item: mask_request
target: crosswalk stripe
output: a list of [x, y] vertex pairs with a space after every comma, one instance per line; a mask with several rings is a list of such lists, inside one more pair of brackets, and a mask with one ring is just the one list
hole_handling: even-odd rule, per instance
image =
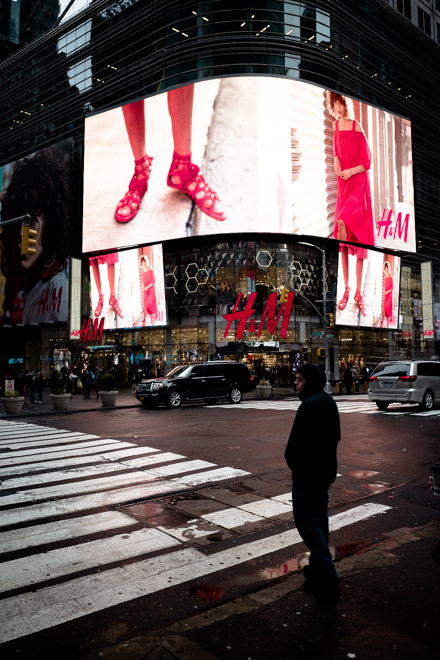
[[91, 434], [71, 434], [53, 438], [42, 438], [37, 441], [29, 442], [21, 441], [12, 443], [8, 442], [6, 446], [9, 450], [16, 451], [23, 451], [23, 445], [27, 444], [27, 453], [39, 450], [36, 448], [43, 448], [50, 447], [55, 445], [59, 446], [73, 443], [88, 440], [97, 439], [100, 437], [92, 434]]
[[2, 554], [27, 549], [45, 544], [72, 539], [96, 533], [129, 526], [134, 526], [138, 522], [117, 511], [110, 511], [87, 515], [59, 522], [48, 523], [30, 527], [21, 528], [0, 533], [0, 548]]
[[[419, 411], [416, 407], [412, 410], [398, 410], [402, 404], [398, 403], [391, 403], [386, 411], [379, 410], [374, 402], [369, 401], [341, 401], [335, 400], [340, 413], [344, 414], [349, 413], [374, 414], [383, 415], [432, 416], [440, 416], [440, 409], [429, 411]], [[254, 401], [242, 401], [240, 405], [226, 404], [213, 404], [205, 407], [210, 409], [219, 408], [225, 408], [238, 411], [243, 409], [256, 410], [267, 410], [290, 411], [295, 412], [302, 403], [298, 400], [278, 400], [266, 401], [256, 400]]]
[[82, 450], [94, 447], [102, 447], [113, 441], [109, 440], [104, 440], [103, 439], [78, 443], [73, 445], [63, 446], [53, 446], [49, 448], [33, 449], [14, 452], [13, 456], [0, 460], [0, 466], [7, 464], [11, 464], [11, 461], [16, 461], [19, 465], [22, 457], [31, 457], [34, 461], [39, 455], [43, 456], [42, 460], [46, 460], [45, 454], [57, 452], [59, 456], [70, 456], [75, 450], [80, 449]]
[[[7, 463], [6, 467], [0, 467], [0, 475], [11, 474], [15, 474], [43, 469], [49, 469], [52, 467], [63, 467], [69, 465], [77, 465], [102, 460], [102, 457], [107, 455], [102, 452], [109, 452], [113, 449], [117, 449], [122, 446], [129, 447], [133, 447], [132, 443], [123, 443], [112, 440], [105, 440], [101, 443], [95, 444], [91, 447], [73, 450], [66, 452], [42, 454], [40, 457], [28, 456], [18, 459], [10, 459], [3, 462], [0, 459], [0, 465]], [[62, 459], [57, 462], [55, 459]]]
[[[5, 642], [79, 618], [140, 597], [145, 596], [221, 571], [231, 568], [300, 543], [301, 539], [297, 530], [293, 529], [212, 554], [206, 555], [199, 551], [188, 549], [176, 550], [170, 553], [129, 564], [121, 568], [105, 570], [98, 574], [76, 578], [55, 586], [40, 588], [37, 594], [28, 593], [0, 600], [0, 616], [2, 620], [0, 631], [0, 642]], [[366, 503], [346, 512], [329, 517], [332, 530], [387, 512], [392, 507]]]
[[3, 563], [0, 575], [0, 592], [6, 592], [61, 577], [66, 574], [70, 574], [97, 567], [97, 557], [99, 557], [99, 566], [103, 568], [105, 564], [109, 564], [138, 556], [145, 555], [148, 547], [148, 553], [153, 553], [180, 544], [177, 540], [157, 529], [151, 528], [143, 528], [129, 533], [124, 533], [113, 536], [53, 550], [32, 556], [32, 561], [25, 557]]

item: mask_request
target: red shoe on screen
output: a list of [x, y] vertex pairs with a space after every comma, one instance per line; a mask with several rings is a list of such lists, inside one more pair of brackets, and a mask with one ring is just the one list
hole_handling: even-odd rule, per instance
[[179, 190], [189, 195], [203, 213], [218, 221], [222, 221], [226, 220], [226, 216], [219, 198], [200, 173], [200, 168], [191, 162], [191, 154], [184, 156], [179, 155], [174, 150], [172, 163], [168, 174], [167, 181], [168, 186]]

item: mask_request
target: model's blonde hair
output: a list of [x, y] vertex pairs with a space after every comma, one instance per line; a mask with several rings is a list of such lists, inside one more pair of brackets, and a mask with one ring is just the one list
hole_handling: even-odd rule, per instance
[[337, 93], [327, 90], [326, 89], [325, 94], [327, 108], [329, 112], [332, 116], [336, 118], [335, 106], [335, 102], [338, 101], [344, 105], [345, 109], [345, 118], [352, 120], [354, 119], [354, 108], [352, 99]]

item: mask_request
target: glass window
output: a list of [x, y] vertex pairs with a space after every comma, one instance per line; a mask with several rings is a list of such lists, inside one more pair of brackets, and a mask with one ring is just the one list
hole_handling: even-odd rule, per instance
[[373, 372], [373, 376], [392, 376], [398, 377], [402, 376], [409, 375], [410, 371], [410, 363], [389, 363], [387, 364], [379, 365]]

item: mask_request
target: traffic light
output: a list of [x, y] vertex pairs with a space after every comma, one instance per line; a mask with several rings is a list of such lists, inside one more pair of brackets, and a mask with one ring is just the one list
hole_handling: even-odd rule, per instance
[[326, 314], [327, 318], [327, 327], [334, 327], [334, 313], [328, 313]]
[[36, 253], [36, 238], [39, 231], [32, 229], [28, 226], [23, 226], [22, 242], [21, 249], [21, 255], [35, 255]]
[[317, 351], [318, 358], [320, 358], [325, 359], [326, 355], [325, 350], [324, 348], [318, 348]]

